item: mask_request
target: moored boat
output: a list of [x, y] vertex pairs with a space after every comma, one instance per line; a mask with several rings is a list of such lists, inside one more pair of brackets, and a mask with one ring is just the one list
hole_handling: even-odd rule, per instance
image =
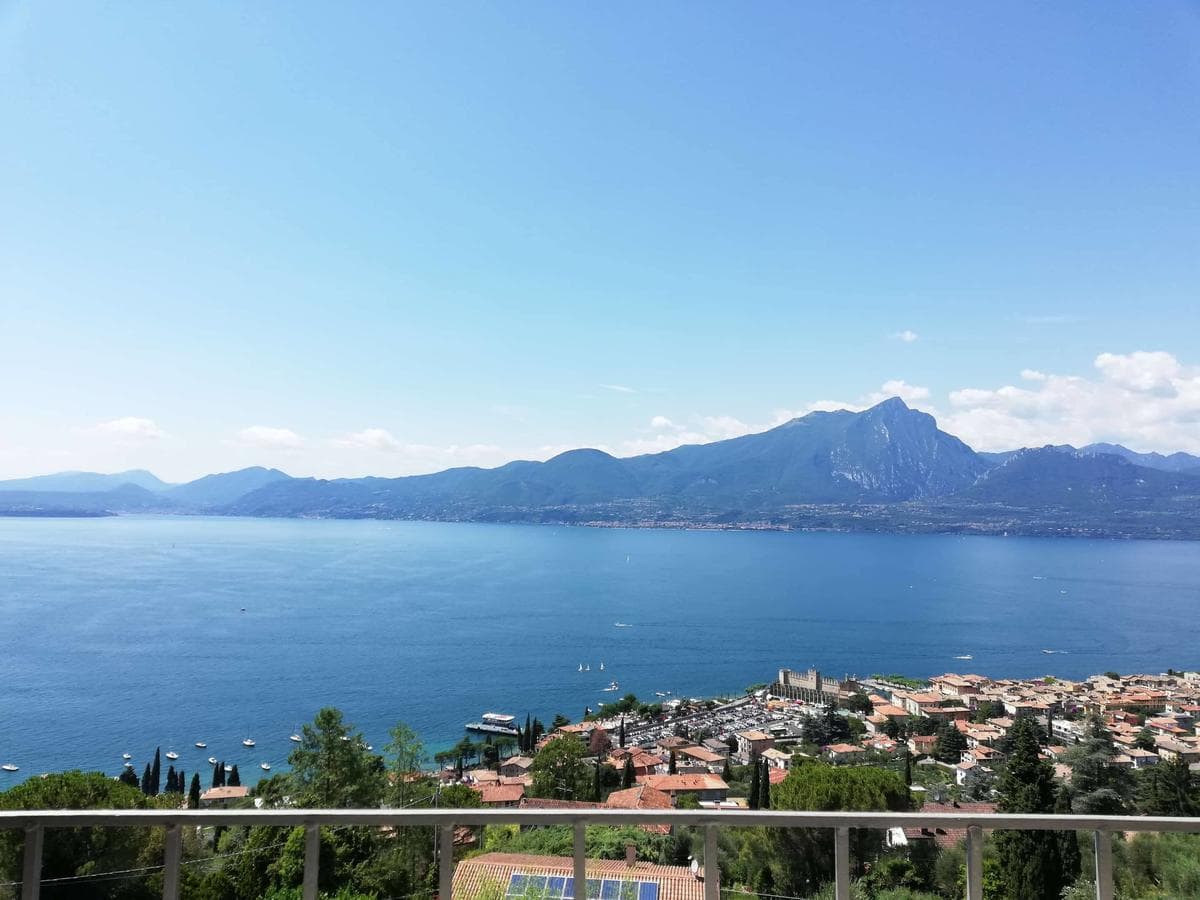
[[257, 744], [253, 739], [247, 738], [242, 741], [242, 745], [249, 748], [253, 747]]
[[488, 712], [483, 714], [480, 721], [467, 723], [465, 727], [468, 731], [508, 735], [515, 736], [519, 733], [515, 725], [515, 716]]

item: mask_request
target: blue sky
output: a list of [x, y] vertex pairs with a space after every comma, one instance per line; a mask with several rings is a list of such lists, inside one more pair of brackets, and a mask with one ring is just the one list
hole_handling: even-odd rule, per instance
[[761, 429], [791, 414], [899, 393], [978, 447], [1109, 438], [1155, 450], [1200, 449], [1200, 8], [1196, 3], [939, 5], [729, 3], [483, 4], [113, 4], [0, 2], [0, 475], [144, 466], [174, 480], [260, 462], [312, 475], [400, 474], [598, 445], [623, 454]]

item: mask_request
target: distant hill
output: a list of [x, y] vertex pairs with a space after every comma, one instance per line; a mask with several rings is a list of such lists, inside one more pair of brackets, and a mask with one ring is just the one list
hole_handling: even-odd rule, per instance
[[58, 512], [75, 515], [82, 514], [102, 514], [122, 512], [173, 512], [172, 504], [160, 494], [129, 483], [111, 490], [90, 492], [48, 491], [18, 491], [0, 490], [0, 514], [44, 514]]
[[[1172, 472], [1200, 472], [1200, 457], [1181, 452], [1165, 455], [1154, 452], [1142, 453], [1131, 450], [1121, 445], [1108, 443], [1093, 443], [1080, 448], [1069, 445], [1048, 445], [1048, 448], [1066, 453], [1085, 455], [1110, 455], [1117, 456], [1137, 465], [1156, 470]], [[995, 452], [979, 452], [979, 456], [992, 464], [1000, 464], [1029, 448], [1018, 450]]]
[[[130, 484], [106, 491], [7, 490], [0, 482], [0, 513], [42, 515], [70, 508], [80, 515], [113, 512], [178, 512], [191, 514], [708, 527], [744, 527], [1200, 538], [1200, 466], [1188, 468], [1189, 455], [1136, 454], [1117, 445], [1057, 446], [980, 454], [938, 427], [935, 419], [893, 398], [864, 411], [814, 412], [758, 434], [623, 459], [595, 449], [571, 450], [543, 462], [515, 461], [493, 469], [463, 467], [415, 477], [338, 479], [293, 478], [277, 470], [258, 467], [203, 477], [183, 485], [168, 486], [144, 472], [155, 492]], [[15, 483], [72, 484], [65, 478], [120, 479], [135, 473], [107, 476], [68, 473]]]
[[107, 491], [129, 484], [151, 491], [167, 490], [171, 486], [145, 470], [130, 470], [124, 472], [109, 474], [71, 471], [19, 479], [0, 480], [0, 492], [21, 491], [88, 493]]
[[1067, 453], [1055, 447], [1019, 450], [1003, 463], [984, 474], [975, 484], [955, 496], [959, 499], [1004, 504], [1023, 507], [1063, 507], [1095, 512], [1108, 507], [1134, 505], [1141, 508], [1200, 497], [1200, 478], [1136, 465], [1117, 455], [1085, 452]]
[[187, 507], [208, 508], [228, 505], [244, 495], [273, 482], [291, 479], [288, 475], [279, 470], [260, 467], [252, 467], [232, 472], [208, 475], [170, 489], [165, 495], [172, 501]]

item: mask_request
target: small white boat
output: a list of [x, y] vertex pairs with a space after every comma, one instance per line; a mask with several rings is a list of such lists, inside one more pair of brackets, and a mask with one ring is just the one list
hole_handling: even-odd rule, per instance
[[0, 770], [7, 772], [15, 772], [19, 770], [19, 766], [9, 763], [7, 763], [1, 766], [0, 765]]
[[590, 665], [586, 665], [584, 669], [585, 672], [590, 671]]
[[215, 766], [218, 762], [217, 758], [215, 757], [209, 757], [208, 760], [209, 764]]
[[253, 747], [257, 744], [253, 739], [247, 738], [242, 741], [242, 745], [249, 748]]
[[614, 627], [622, 628], [633, 627], [627, 623], [619, 622], [614, 623]]
[[583, 672], [584, 668], [582, 663], [580, 663], [578, 669], [579, 672]]
[[202, 749], [207, 748], [206, 742], [200, 741], [195, 742], [195, 747]]
[[233, 771], [234, 767], [233, 765], [227, 764], [224, 766], [224, 770], [226, 773], [230, 773]]
[[131, 754], [127, 753], [123, 753], [121, 757], [125, 760], [129, 760], [133, 758], [132, 757]]
[[599, 667], [600, 672], [605, 670], [605, 666], [603, 662], [604, 661], [601, 661]]
[[123, 763], [123, 767], [126, 769], [132, 769], [134, 765], [130, 762], [127, 761]]
[[265, 771], [269, 771], [271, 768], [270, 764], [266, 762], [263, 762], [260, 764], [260, 768]]
[[179, 754], [174, 751], [170, 750], [165, 753], [165, 757], [169, 760], [176, 760], [179, 758]]
[[603, 691], [608, 692], [614, 692], [620, 690], [619, 685], [615, 680], [611, 682], [609, 686], [603, 689]]
[[969, 654], [965, 654], [959, 655], [954, 656], [954, 659], [959, 660], [972, 660], [973, 656]]
[[302, 737], [297, 733], [293, 733], [295, 734], [290, 735], [289, 740], [295, 743], [302, 743]]

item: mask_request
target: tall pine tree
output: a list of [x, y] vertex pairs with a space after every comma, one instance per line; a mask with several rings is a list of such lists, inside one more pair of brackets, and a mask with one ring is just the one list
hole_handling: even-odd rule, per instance
[[140, 787], [143, 793], [148, 796], [152, 796], [152, 771], [150, 763], [147, 763], [141, 780]]
[[748, 799], [749, 809], [758, 809], [759, 805], [761, 785], [761, 768], [757, 754], [752, 754], [750, 765], [752, 766], [751, 783]]
[[240, 776], [237, 764], [234, 764], [230, 773], [228, 784], [230, 786], [240, 786]]
[[[1004, 830], [995, 835], [1001, 874], [1007, 896], [1016, 900], [1058, 900], [1066, 882], [1063, 871], [1059, 834], [1048, 831], [1027, 832]], [[1039, 759], [1040, 722], [1032, 717], [1019, 717], [1011, 728], [1009, 757], [998, 784], [1000, 794], [999, 811], [1006, 813], [1052, 813], [1056, 802], [1053, 772], [1049, 764]]]
[[760, 796], [758, 808], [766, 810], [771, 808], [770, 791], [770, 768], [768, 763], [764, 760], [762, 764], [762, 770], [760, 780]]
[[625, 760], [622, 777], [622, 788], [627, 789], [633, 787], [636, 782], [634, 765], [632, 761], [632, 756], [628, 756]]
[[161, 757], [160, 748], [156, 748], [151, 771], [151, 795], [156, 796], [160, 793], [161, 783]]
[[620, 748], [625, 748], [626, 744], [625, 723], [623, 715], [620, 720], [618, 739], [618, 744]]
[[193, 774], [188, 793], [188, 809], [199, 809], [201, 791], [200, 790], [200, 783], [199, 772]]

